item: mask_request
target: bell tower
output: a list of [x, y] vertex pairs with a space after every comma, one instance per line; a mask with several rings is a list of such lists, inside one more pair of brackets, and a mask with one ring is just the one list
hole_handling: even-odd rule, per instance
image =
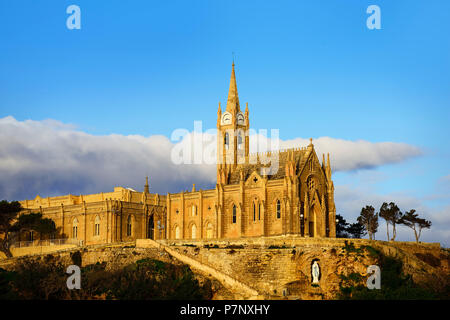
[[237, 165], [247, 163], [249, 151], [249, 139], [248, 135], [249, 125], [249, 119], [248, 104], [246, 104], [245, 114], [240, 110], [240, 106], [237, 88], [235, 72], [235, 66], [233, 61], [232, 67], [230, 83], [226, 108], [225, 112], [222, 113], [220, 102], [217, 117], [217, 182], [227, 184], [229, 174], [236, 169]]

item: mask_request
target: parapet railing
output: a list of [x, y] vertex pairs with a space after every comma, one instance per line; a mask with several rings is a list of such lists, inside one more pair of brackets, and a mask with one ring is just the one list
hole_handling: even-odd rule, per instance
[[15, 248], [32, 247], [51, 246], [73, 244], [73, 245], [82, 246], [83, 244], [83, 240], [73, 239], [50, 239], [46, 240], [42, 240], [26, 241], [21, 241], [15, 242], [10, 245], [10, 248]]

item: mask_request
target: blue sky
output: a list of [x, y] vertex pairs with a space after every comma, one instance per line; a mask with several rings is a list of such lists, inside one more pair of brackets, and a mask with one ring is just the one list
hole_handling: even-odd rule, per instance
[[[249, 102], [251, 127], [256, 128], [280, 128], [280, 139], [329, 137], [351, 141], [364, 140], [373, 143], [388, 142], [403, 143], [422, 149], [421, 155], [367, 169], [336, 171], [334, 184], [367, 191], [366, 203], [385, 196], [386, 200], [409, 199], [427, 212], [449, 216], [450, 200], [450, 152], [449, 148], [450, 90], [450, 1], [383, 1], [379, 0], [313, 1], [47, 1], [0, 0], [0, 119], [11, 115], [19, 122], [51, 119], [75, 126], [75, 130], [94, 136], [120, 135], [163, 136], [169, 137], [175, 128], [193, 130], [193, 120], [202, 120], [204, 128], [215, 128], [218, 101], [225, 105], [229, 82], [232, 52], [235, 52], [237, 82], [241, 105]], [[71, 3], [81, 7], [81, 30], [68, 30], [66, 9]], [[366, 8], [373, 3], [381, 8], [381, 30], [368, 30]], [[80, 183], [73, 186], [74, 193], [84, 191]], [[352, 221], [357, 213], [349, 207], [348, 217]], [[435, 239], [446, 242], [450, 239], [447, 233]], [[10, 197], [31, 196], [18, 191]], [[38, 186], [46, 187], [42, 180]]]

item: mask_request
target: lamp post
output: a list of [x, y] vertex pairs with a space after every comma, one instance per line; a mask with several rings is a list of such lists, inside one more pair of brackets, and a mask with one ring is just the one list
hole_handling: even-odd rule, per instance
[[301, 224], [300, 225], [300, 230], [301, 236], [304, 236], [304, 222], [303, 217], [304, 217], [303, 213], [300, 213]]

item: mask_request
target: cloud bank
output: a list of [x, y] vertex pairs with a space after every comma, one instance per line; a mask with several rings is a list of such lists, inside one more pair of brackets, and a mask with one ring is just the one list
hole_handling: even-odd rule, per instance
[[[178, 142], [174, 142], [164, 136], [156, 135], [146, 137], [138, 135], [112, 135], [96, 136], [78, 130], [73, 126], [54, 120], [35, 121], [31, 120], [19, 121], [12, 117], [0, 118], [0, 199], [16, 200], [31, 199], [38, 194], [44, 197], [67, 194], [82, 194], [112, 191], [114, 186], [130, 187], [142, 191], [146, 176], [150, 176], [150, 188], [152, 192], [165, 193], [191, 189], [194, 182], [198, 188], [209, 188], [214, 187], [216, 176], [214, 164], [175, 164], [172, 160], [174, 146], [191, 146], [193, 142], [202, 145], [209, 154], [215, 154], [215, 135], [211, 133], [200, 135], [190, 133]], [[320, 158], [322, 153], [330, 153], [333, 171], [348, 171], [378, 167], [386, 164], [397, 163], [421, 155], [421, 150], [414, 146], [402, 143], [387, 142], [373, 143], [366, 141], [351, 141], [324, 137], [312, 141]], [[279, 141], [279, 148], [302, 147], [309, 145], [309, 139], [296, 138], [292, 140]], [[251, 140], [251, 150], [256, 151], [256, 145], [266, 138], [263, 137], [255, 143], [257, 135], [252, 135]]]

